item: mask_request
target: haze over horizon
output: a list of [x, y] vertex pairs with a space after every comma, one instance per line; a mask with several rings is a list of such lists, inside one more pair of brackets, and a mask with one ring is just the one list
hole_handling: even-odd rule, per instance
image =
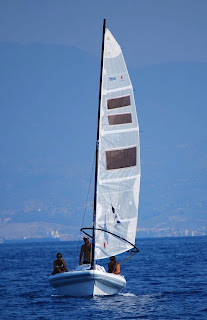
[[9, 1], [0, 3], [0, 82], [1, 86], [0, 103], [1, 108], [0, 129], [0, 239], [48, 235], [54, 230], [70, 235], [72, 239], [77, 236], [83, 223], [87, 226], [91, 225], [93, 193], [93, 177], [86, 212], [82, 223], [94, 158], [96, 133], [101, 49], [102, 23], [104, 17], [108, 27], [121, 46], [133, 85], [140, 128], [141, 150], [141, 185], [138, 228], [155, 229], [198, 230], [207, 232], [206, 212], [207, 208], [207, 148], [206, 109], [207, 95], [206, 85], [207, 79], [207, 64], [206, 23], [207, 1], [142, 1], [131, 2], [119, 1], [99, 3], [92, 1], [44, 1], [23, 1]]

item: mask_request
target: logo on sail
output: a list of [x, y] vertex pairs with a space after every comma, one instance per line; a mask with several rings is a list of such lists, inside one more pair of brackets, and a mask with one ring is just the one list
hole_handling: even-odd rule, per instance
[[120, 224], [121, 223], [119, 219], [118, 215], [115, 211], [114, 207], [112, 205], [112, 212], [114, 213], [114, 217], [117, 224]]
[[109, 81], [113, 81], [116, 80], [116, 77], [109, 77]]

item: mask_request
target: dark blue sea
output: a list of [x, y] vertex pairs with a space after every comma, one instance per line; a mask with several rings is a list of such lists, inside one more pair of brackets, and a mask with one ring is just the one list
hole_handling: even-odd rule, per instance
[[[57, 252], [61, 252], [69, 269], [73, 269], [77, 264], [81, 242], [56, 242], [8, 243], [0, 245], [1, 258], [0, 287], [0, 319], [88, 319], [154, 319], [175, 320], [179, 319], [186, 320], [207, 320], [207, 237], [187, 237], [185, 238], [175, 238], [137, 239], [137, 245], [141, 251], [127, 262], [121, 265], [121, 270], [127, 281], [127, 285], [122, 294], [108, 297], [71, 298], [57, 295], [54, 289], [49, 286], [48, 278], [52, 270], [53, 261]], [[116, 258], [121, 264], [127, 257], [127, 253]]]

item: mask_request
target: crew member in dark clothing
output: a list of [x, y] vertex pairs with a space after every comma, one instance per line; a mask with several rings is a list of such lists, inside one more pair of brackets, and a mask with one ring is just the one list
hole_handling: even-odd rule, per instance
[[121, 274], [120, 269], [120, 264], [116, 261], [116, 257], [115, 256], [111, 256], [110, 258], [110, 262], [108, 264], [108, 272], [110, 273], [119, 274], [119, 275]]

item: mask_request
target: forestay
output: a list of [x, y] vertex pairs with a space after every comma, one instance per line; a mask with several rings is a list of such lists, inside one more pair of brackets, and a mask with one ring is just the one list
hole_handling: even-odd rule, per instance
[[[96, 221], [95, 244], [95, 253], [96, 259], [101, 259], [124, 252], [132, 248], [129, 242], [135, 245], [135, 240], [137, 224], [140, 181], [140, 161], [139, 130], [135, 104], [133, 90], [121, 49], [119, 45], [107, 28], [105, 34], [105, 43], [103, 59], [101, 102], [99, 136], [98, 174], [97, 185], [97, 200]], [[121, 240], [121, 238], [125, 238], [128, 242]]]

